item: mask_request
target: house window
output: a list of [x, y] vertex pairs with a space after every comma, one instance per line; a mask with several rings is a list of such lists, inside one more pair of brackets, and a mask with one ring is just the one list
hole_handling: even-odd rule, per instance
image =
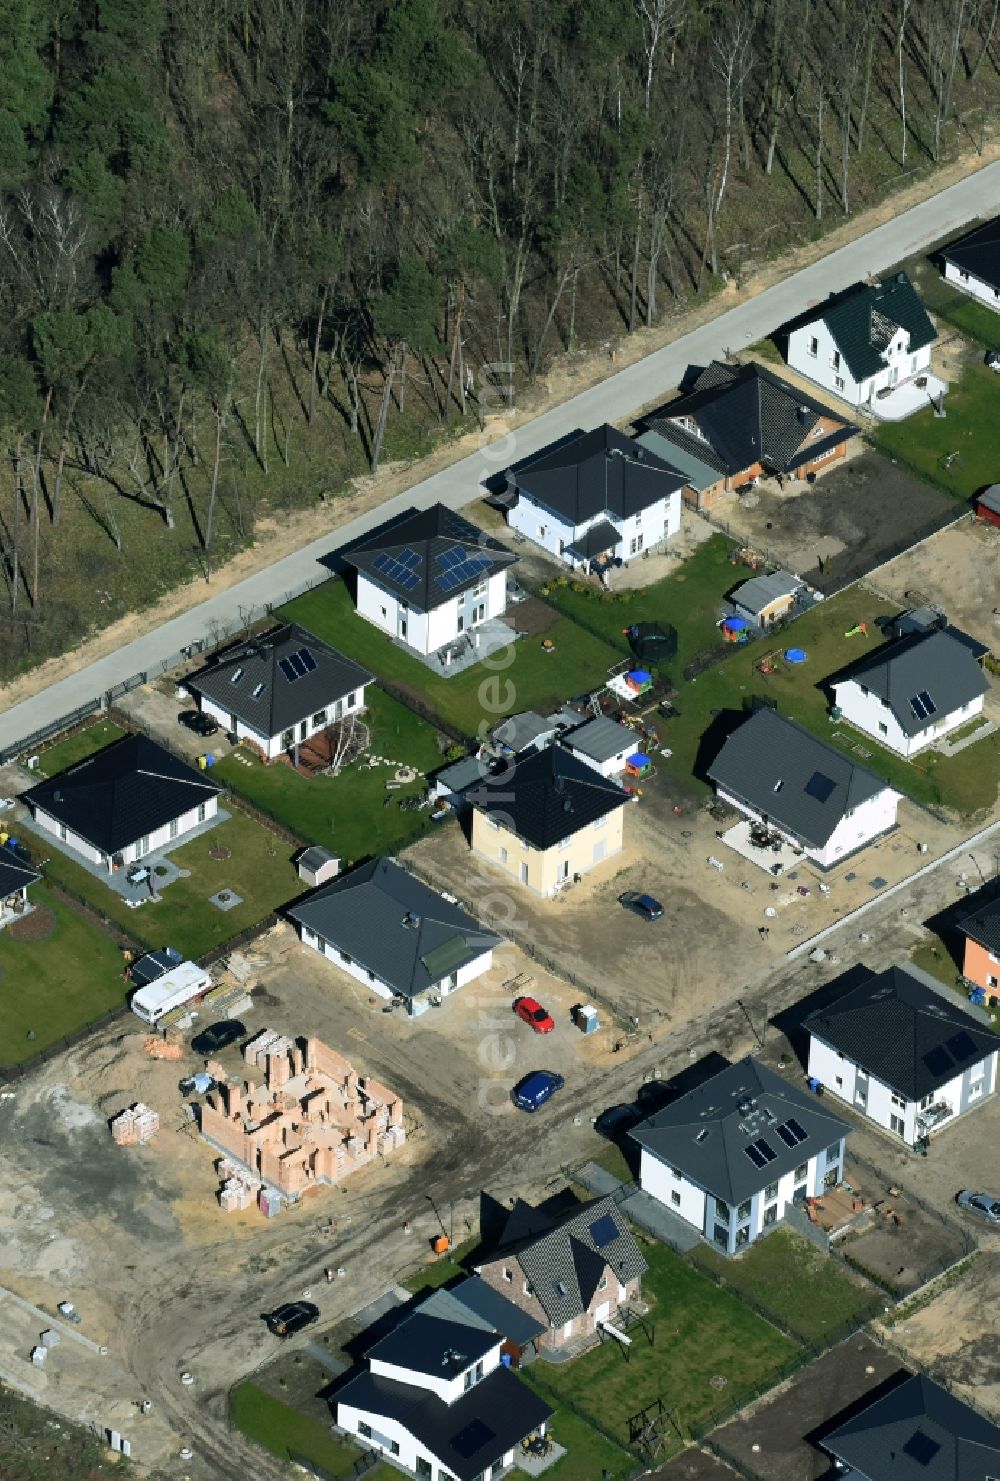
[[328, 944], [326, 939], [316, 934], [315, 939], [316, 949], [322, 954], [326, 955]]
[[768, 1184], [765, 1189], [764, 1194], [765, 1200], [769, 1201], [777, 1198], [779, 1185], [777, 1180]]
[[358, 1432], [363, 1438], [370, 1439], [372, 1438], [372, 1428], [368, 1423], [360, 1419], [357, 1426]]
[[724, 1249], [728, 1249], [729, 1235], [729, 1231], [727, 1225], [715, 1224], [713, 1234], [714, 1242]]
[[244, 676], [245, 672], [245, 668], [241, 666], [234, 671], [230, 678], [230, 683], [234, 685], [238, 684]]
[[775, 1224], [777, 1221], [778, 1212], [776, 1203], [773, 1203], [764, 1208], [762, 1222], [762, 1226], [767, 1227]]
[[61, 841], [65, 841], [67, 837], [67, 826], [60, 822], [58, 835]]
[[508, 861], [508, 849], [502, 845], [499, 852], [499, 859], [502, 864], [506, 865]]
[[974, 1082], [970, 1083], [969, 1092], [969, 1100], [977, 1099], [983, 1092], [985, 1082], [981, 1079]]
[[801, 1165], [795, 1169], [794, 1177], [794, 1181], [798, 1183], [807, 1178], [808, 1170], [808, 1164], [801, 1164]]
[[832, 355], [831, 362], [831, 366], [835, 371], [839, 371], [841, 367], [841, 357], [840, 352], [835, 350]]
[[814, 336], [808, 340], [807, 353], [814, 358], [818, 355], [818, 338]]
[[928, 1094], [921, 1098], [919, 1102], [919, 1109], [924, 1110], [933, 1103], [934, 1099], [933, 1094]]
[[538, 527], [538, 535], [540, 539], [544, 539], [546, 534], [546, 527], [542, 523]]
[[639, 534], [630, 540], [629, 551], [630, 555], [634, 555], [643, 549], [643, 535]]
[[843, 1076], [835, 1076], [835, 1083], [838, 1088], [843, 1088]]
[[888, 731], [888, 725], [884, 722], [878, 722], [878, 729], [880, 734], [887, 735]]
[[965, 282], [969, 282], [969, 272], [959, 269], [959, 277], [961, 281]]
[[327, 717], [327, 712], [325, 709], [318, 712], [313, 715], [311, 723], [314, 729], [323, 727], [326, 723]]
[[601, 1278], [598, 1284], [598, 1290], [603, 1292], [606, 1288], [607, 1290], [608, 1280], [606, 1272]]
[[827, 1165], [839, 1161], [840, 1155], [840, 1143], [827, 1147], [825, 1154], [825, 1160]]
[[856, 1105], [863, 1109], [867, 1109], [867, 1092], [863, 1089], [857, 1088], [855, 1094], [855, 1101]]
[[469, 1369], [464, 1374], [464, 1391], [467, 1392], [471, 1389], [475, 1381], [473, 1370]]
[[906, 1102], [904, 1098], [895, 1093], [891, 1093], [891, 1103], [893, 1107], [905, 1110]]
[[904, 1119], [891, 1113], [890, 1118], [890, 1130], [901, 1136], [905, 1133]]
[[720, 1199], [715, 1199], [715, 1210], [717, 1219], [728, 1222], [731, 1216], [731, 1211], [729, 1205]]
[[433, 1476], [433, 1467], [431, 1462], [425, 1458], [418, 1456], [415, 1461], [415, 1475], [423, 1481], [430, 1481]]
[[911, 373], [915, 374], [917, 370], [918, 360], [917, 356], [912, 356], [910, 362], [910, 369]]
[[681, 1202], [681, 1194], [676, 1190], [671, 1190], [671, 1201], [674, 1206], [680, 1206]]
[[747, 1200], [739, 1205], [737, 1213], [738, 1219], [745, 1220], [750, 1217], [751, 1209], [751, 1200]]
[[203, 802], [204, 803], [199, 804], [197, 811], [197, 819], [198, 823], [202, 823], [206, 821], [207, 813], [207, 804]]
[[843, 391], [845, 388], [845, 381], [843, 377], [839, 375], [834, 375], [834, 382], [835, 388], [839, 391]]
[[673, 1167], [671, 1169], [671, 1174], [673, 1178], [678, 1180], [682, 1179], [683, 1175], [680, 1169]]
[[749, 1243], [750, 1233], [749, 1225], [743, 1225], [737, 1229], [736, 1234], [735, 1243], [736, 1249], [745, 1246]]
[[340, 956], [342, 963], [346, 965], [350, 965], [353, 964], [353, 958], [345, 952], [341, 951]]
[[179, 819], [172, 819], [169, 824], [169, 837], [172, 841], [178, 837], [179, 829]]

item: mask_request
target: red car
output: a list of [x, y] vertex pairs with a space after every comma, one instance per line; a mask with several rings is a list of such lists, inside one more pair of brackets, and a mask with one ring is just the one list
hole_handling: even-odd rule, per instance
[[533, 997], [523, 996], [516, 999], [513, 1004], [513, 1011], [537, 1033], [544, 1034], [551, 1032], [555, 1026], [554, 1021], [548, 1012]]

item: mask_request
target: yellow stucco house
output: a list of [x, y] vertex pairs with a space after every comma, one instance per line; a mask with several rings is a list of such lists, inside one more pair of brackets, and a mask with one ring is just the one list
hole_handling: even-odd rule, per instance
[[631, 797], [618, 785], [556, 745], [522, 755], [466, 794], [473, 807], [471, 848], [520, 884], [540, 895], [551, 896], [562, 886], [622, 850], [624, 807]]

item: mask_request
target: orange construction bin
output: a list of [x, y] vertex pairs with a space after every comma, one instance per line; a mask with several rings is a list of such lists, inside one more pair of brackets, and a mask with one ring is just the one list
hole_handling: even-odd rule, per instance
[[443, 1233], [435, 1237], [432, 1243], [432, 1248], [435, 1254], [442, 1254], [448, 1251], [450, 1244], [448, 1236]]

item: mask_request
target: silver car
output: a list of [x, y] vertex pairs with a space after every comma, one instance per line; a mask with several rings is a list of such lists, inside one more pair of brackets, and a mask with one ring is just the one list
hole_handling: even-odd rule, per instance
[[963, 1190], [957, 1196], [956, 1200], [959, 1205], [967, 1210], [984, 1218], [993, 1225], [1000, 1225], [1000, 1201], [988, 1194], [969, 1190]]

